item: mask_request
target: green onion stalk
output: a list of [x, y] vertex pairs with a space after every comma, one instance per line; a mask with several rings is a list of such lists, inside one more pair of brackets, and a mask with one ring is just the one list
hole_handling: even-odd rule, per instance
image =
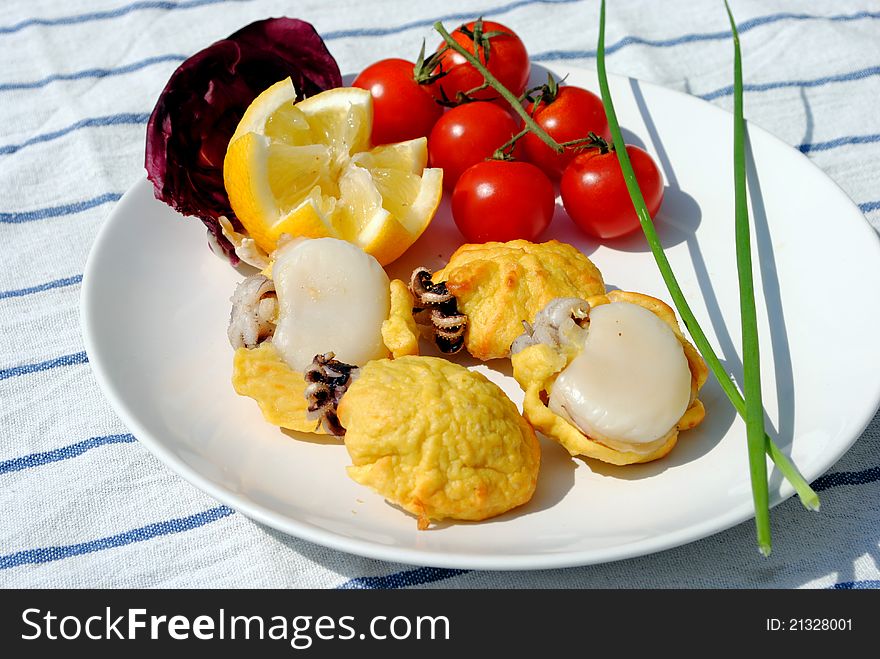
[[764, 453], [764, 423], [759, 356], [759, 345], [750, 240], [749, 214], [746, 191], [746, 178], [741, 51], [737, 28], [727, 0], [725, 5], [732, 31], [734, 48], [734, 165], [736, 257], [739, 283], [741, 327], [743, 358], [743, 388], [745, 395], [745, 418], [749, 461], [756, 520], [758, 546], [762, 554], [769, 555], [771, 550], [771, 536], [769, 518], [769, 499], [767, 489], [767, 468]]
[[[748, 408], [745, 400], [727, 374], [686, 300], [665, 254], [641, 193], [627, 154], [609, 90], [604, 56], [605, 18], [605, 0], [601, 1], [597, 69], [601, 93], [615, 148], [625, 181], [641, 225], [661, 274], [678, 311], [708, 366], [737, 411], [747, 421], [747, 433], [752, 435], [749, 454], [760, 551], [766, 555], [770, 550], [770, 542], [766, 464], [763, 459], [755, 460], [755, 452], [766, 452], [786, 479], [792, 484], [804, 506], [811, 510], [819, 510], [819, 498], [788, 457], [784, 455], [764, 431], [763, 412], [760, 395], [760, 377], [757, 368], [757, 333], [755, 324], [747, 321], [744, 330], [744, 339], [747, 343], [744, 358], [750, 360], [744, 367], [749, 373], [746, 390], [751, 399]], [[735, 23], [730, 19], [735, 39], [736, 68], [735, 91], [739, 112], [735, 116], [735, 141], [739, 142], [735, 152], [735, 181], [737, 192], [737, 249], [741, 288], [745, 289], [746, 295], [741, 306], [750, 308], [754, 319], [754, 293], [752, 282], [747, 208], [745, 204], [745, 167], [743, 137], [741, 64]], [[754, 434], [758, 433], [758, 442], [754, 441]], [[760, 461], [761, 467], [753, 466]]]
[[[750, 401], [747, 408], [746, 400], [729, 377], [687, 302], [664, 251], [642, 195], [629, 159], [611, 98], [605, 65], [605, 0], [601, 0], [597, 68], [601, 94], [616, 152], [626, 184], [643, 231], [659, 270], [681, 318], [712, 373], [740, 416], [746, 419], [751, 473], [760, 551], [767, 556], [770, 550], [768, 491], [765, 461], [755, 456], [765, 452], [794, 488], [803, 505], [810, 510], [819, 510], [819, 498], [791, 461], [776, 445], [764, 430], [759, 371], [751, 366], [757, 364], [757, 334], [755, 324], [747, 322], [743, 333], [750, 343], [744, 351], [744, 367], [749, 374], [745, 389]], [[741, 64], [737, 64], [735, 94], [741, 112], [735, 117], [736, 138], [740, 143], [736, 151], [736, 181], [738, 202], [737, 209], [737, 251], [741, 288], [746, 288], [746, 297], [740, 304], [751, 308], [754, 316], [754, 292], [752, 282], [747, 209], [745, 205], [745, 173], [743, 139]], [[531, 131], [556, 152], [562, 152], [564, 145], [557, 142], [530, 117], [517, 98], [498, 81], [474, 55], [450, 36], [438, 21], [433, 26], [450, 48], [461, 54], [510, 105]], [[741, 62], [735, 24], [731, 20], [735, 41], [736, 62]], [[756, 395], [749, 395], [754, 387]]]

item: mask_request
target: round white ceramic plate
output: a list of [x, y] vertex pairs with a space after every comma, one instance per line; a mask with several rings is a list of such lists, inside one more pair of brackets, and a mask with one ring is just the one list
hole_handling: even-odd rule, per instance
[[[207, 250], [204, 226], [155, 200], [149, 183], [143, 180], [127, 192], [110, 215], [92, 249], [83, 283], [83, 329], [91, 365], [113, 406], [140, 441], [179, 474], [220, 501], [273, 528], [343, 551], [412, 564], [481, 569], [529, 569], [582, 565], [650, 553], [698, 539], [749, 519], [753, 511], [743, 425], [713, 380], [702, 391], [708, 417], [698, 429], [684, 433], [668, 458], [646, 465], [618, 467], [572, 458], [557, 445], [542, 438], [543, 461], [536, 493], [530, 504], [483, 523], [443, 523], [418, 532], [415, 519], [346, 477], [347, 452], [337, 440], [285, 432], [266, 423], [252, 400], [235, 395], [230, 383], [232, 351], [225, 337], [230, 295], [241, 275]], [[810, 480], [827, 470], [853, 443], [871, 419], [880, 402], [880, 344], [874, 334], [880, 322], [880, 247], [877, 236], [848, 197], [804, 156], [757, 127], [750, 126], [752, 170], [749, 176], [765, 401], [770, 431]], [[732, 375], [740, 375], [738, 295], [734, 250], [731, 116], [708, 103], [646, 83], [615, 76], [610, 83], [618, 114], [630, 141], [644, 146], [661, 163], [667, 186], [657, 225], [668, 255], [693, 309]], [[576, 231], [560, 206], [544, 239], [556, 238], [574, 244], [597, 263], [609, 285], [670, 299], [641, 235], [599, 246]], [[388, 271], [405, 278], [415, 265], [441, 266], [461, 242], [445, 201], [428, 232]], [[523, 397], [505, 362], [482, 364], [462, 360], [497, 382], [518, 405]], [[594, 72], [559, 68], [571, 84], [597, 89]], [[770, 479], [774, 504], [792, 495], [775, 472]]]

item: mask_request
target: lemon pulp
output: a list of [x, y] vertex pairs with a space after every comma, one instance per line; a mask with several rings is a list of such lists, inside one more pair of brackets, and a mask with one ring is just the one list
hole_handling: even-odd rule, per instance
[[369, 140], [372, 126], [372, 100], [369, 91], [353, 88], [332, 89], [295, 104], [295, 92], [289, 77], [266, 90], [249, 106], [230, 142], [224, 164], [224, 179], [231, 206], [249, 234], [264, 251], [273, 252], [282, 233], [313, 238], [334, 237], [354, 243], [385, 265], [399, 257], [423, 232], [435, 214], [442, 192], [442, 170], [426, 169], [427, 147], [425, 138], [371, 148]]

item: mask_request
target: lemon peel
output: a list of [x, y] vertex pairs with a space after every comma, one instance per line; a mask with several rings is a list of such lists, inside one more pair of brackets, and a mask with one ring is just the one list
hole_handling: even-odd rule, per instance
[[230, 141], [224, 163], [224, 180], [231, 207], [259, 249], [271, 254], [282, 234], [313, 238], [330, 237], [344, 239], [357, 245], [385, 265], [397, 259], [419, 238], [434, 217], [442, 195], [442, 170], [427, 168], [427, 143], [425, 138], [371, 148], [369, 141], [372, 124], [372, 98], [367, 90], [352, 88], [334, 88], [296, 103], [296, 94], [290, 79], [282, 80], [263, 92], [249, 106]]

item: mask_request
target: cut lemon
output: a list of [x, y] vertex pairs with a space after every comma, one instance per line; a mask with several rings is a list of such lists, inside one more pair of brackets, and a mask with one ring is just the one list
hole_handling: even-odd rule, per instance
[[224, 164], [224, 181], [231, 205], [252, 239], [266, 252], [273, 251], [281, 235], [342, 238], [359, 246], [385, 265], [399, 257], [422, 233], [435, 215], [442, 192], [442, 169], [427, 169], [427, 146], [425, 138], [371, 148], [369, 140], [372, 127], [372, 100], [369, 91], [355, 88], [336, 88], [295, 103], [296, 93], [289, 77], [266, 90], [250, 104], [230, 141]]

